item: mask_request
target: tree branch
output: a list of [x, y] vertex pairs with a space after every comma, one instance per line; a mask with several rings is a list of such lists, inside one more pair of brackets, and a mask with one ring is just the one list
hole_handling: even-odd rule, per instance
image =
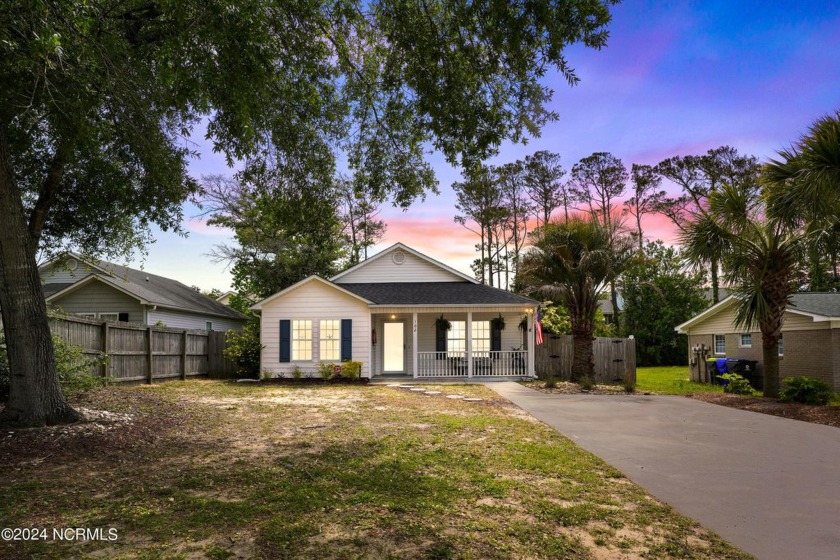
[[38, 245], [45, 224], [52, 206], [60, 193], [68, 158], [70, 152], [69, 145], [66, 141], [60, 141], [50, 163], [37, 200], [30, 214], [28, 222], [28, 232], [30, 240], [34, 247]]

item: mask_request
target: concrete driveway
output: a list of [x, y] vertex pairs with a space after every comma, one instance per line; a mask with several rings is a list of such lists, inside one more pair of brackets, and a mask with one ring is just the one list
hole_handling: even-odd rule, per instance
[[657, 497], [760, 560], [837, 560], [840, 556], [840, 429], [719, 406], [680, 397], [647, 396], [547, 395], [512, 382], [488, 383], [488, 387], [622, 471], [625, 475]]

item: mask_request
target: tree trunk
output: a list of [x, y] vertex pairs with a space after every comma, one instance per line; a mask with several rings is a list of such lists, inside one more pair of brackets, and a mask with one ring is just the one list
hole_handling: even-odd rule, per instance
[[611, 278], [610, 282], [611, 296], [611, 301], [613, 308], [613, 319], [615, 327], [615, 335], [618, 336], [620, 335], [620, 315], [618, 305], [618, 301], [616, 289], [615, 284], [615, 280]]
[[59, 385], [45, 303], [35, 257], [36, 244], [27, 233], [29, 229], [19, 193], [15, 185], [5, 142], [0, 137], [0, 213], [4, 222], [0, 232], [0, 304], [11, 372], [9, 400], [0, 420], [13, 425], [31, 427], [73, 422], [79, 419], [79, 415], [67, 404]]
[[643, 246], [643, 232], [641, 222], [641, 212], [637, 210], [636, 218], [637, 224], [638, 234], [639, 254], [643, 254], [644, 251]]
[[767, 397], [778, 398], [780, 387], [778, 346], [779, 336], [772, 334], [762, 334], [763, 377], [764, 386], [763, 391], [763, 395]]
[[719, 303], [719, 290], [718, 269], [717, 271], [718, 264], [717, 259], [712, 258], [710, 263], [711, 269], [712, 296], [713, 304]]
[[589, 377], [594, 379], [594, 339], [593, 335], [594, 329], [594, 321], [584, 320], [579, 324], [572, 327], [573, 343], [573, 357], [571, 377], [571, 382], [577, 382], [583, 377]]

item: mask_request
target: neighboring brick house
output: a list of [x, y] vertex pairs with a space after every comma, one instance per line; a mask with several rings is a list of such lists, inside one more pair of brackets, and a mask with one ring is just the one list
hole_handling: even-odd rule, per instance
[[48, 305], [73, 314], [91, 318], [136, 323], [150, 326], [161, 323], [173, 328], [222, 331], [241, 329], [247, 318], [242, 314], [178, 281], [130, 268], [102, 261], [94, 263], [83, 260], [79, 255], [69, 253], [47, 263], [39, 268], [45, 298]]
[[[783, 335], [779, 345], [780, 365], [780, 377], [795, 376], [806, 376], [821, 379], [833, 385], [840, 392], [840, 293], [794, 293], [786, 313], [782, 330]], [[761, 334], [756, 328], [749, 332], [734, 327], [736, 299], [729, 297], [677, 327], [677, 331], [688, 336], [689, 353], [695, 345], [704, 344], [711, 349], [710, 358], [740, 358], [759, 361], [758, 370], [761, 374], [762, 348]]]

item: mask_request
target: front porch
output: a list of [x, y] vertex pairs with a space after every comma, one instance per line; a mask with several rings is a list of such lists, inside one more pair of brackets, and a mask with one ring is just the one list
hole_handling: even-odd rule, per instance
[[[533, 331], [534, 309], [520, 306], [501, 308], [482, 307], [477, 309], [457, 308], [428, 310], [394, 308], [371, 313], [371, 372], [373, 377], [425, 379], [520, 378], [534, 376]], [[441, 316], [449, 323], [450, 329], [443, 329], [438, 323]]]

